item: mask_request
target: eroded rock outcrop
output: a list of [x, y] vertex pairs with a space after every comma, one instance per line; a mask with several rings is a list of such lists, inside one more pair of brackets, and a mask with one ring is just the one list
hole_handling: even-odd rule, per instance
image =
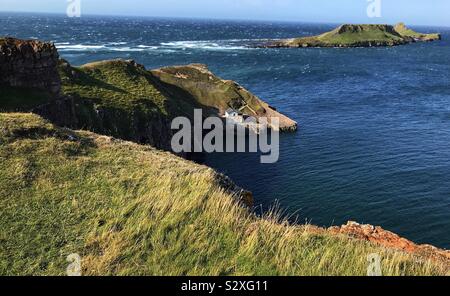
[[58, 52], [53, 44], [34, 40], [21, 40], [13, 38], [0, 38], [0, 85], [25, 88], [34, 88], [46, 91], [52, 94], [58, 94], [61, 87], [61, 83], [56, 66], [57, 66], [59, 58]]
[[417, 255], [419, 256], [433, 259], [450, 264], [450, 251], [440, 249], [430, 245], [419, 245], [392, 232], [385, 230], [379, 226], [367, 225], [363, 225], [353, 221], [349, 221], [347, 224], [340, 227], [337, 226], [329, 228], [328, 231], [334, 234], [342, 234], [347, 235], [353, 238], [368, 241], [390, 249], [394, 249]]
[[215, 180], [216, 180], [218, 186], [227, 192], [231, 194], [239, 201], [244, 205], [249, 208], [251, 209], [254, 205], [254, 198], [253, 193], [238, 186], [228, 177], [225, 175], [213, 171], [215, 176]]

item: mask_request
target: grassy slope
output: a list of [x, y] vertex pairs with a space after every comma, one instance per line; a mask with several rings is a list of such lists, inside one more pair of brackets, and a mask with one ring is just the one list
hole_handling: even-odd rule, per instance
[[[275, 117], [279, 119], [280, 129], [284, 131], [293, 131], [297, 129], [297, 123], [284, 115], [279, 113], [266, 103], [238, 84], [233, 81], [223, 79], [215, 75], [208, 69], [206, 65], [198, 64], [190, 64], [182, 66], [174, 66], [157, 69], [151, 71], [152, 75], [159, 79], [162, 85], [168, 92], [172, 93], [172, 98], [178, 98], [179, 101], [186, 101], [186, 98], [190, 98], [195, 104], [200, 104], [205, 112], [203, 113], [213, 116], [224, 113], [229, 107], [241, 111], [247, 115], [257, 117]], [[193, 104], [191, 102], [190, 107], [191, 113]]]
[[385, 31], [376, 29], [368, 29], [358, 32], [346, 32], [338, 34], [333, 31], [319, 36], [318, 39], [323, 42], [333, 44], [351, 44], [356, 42], [373, 41], [387, 41], [396, 40], [400, 41], [402, 38]]
[[[311, 46], [349, 46], [361, 43], [370, 42], [392, 44], [390, 45], [401, 44], [408, 42], [402, 37], [406, 37], [420, 39], [424, 41], [429, 41], [439, 39], [439, 34], [421, 34], [407, 28], [403, 23], [399, 23], [394, 28], [384, 25], [343, 25], [329, 32], [327, 32], [317, 36], [306, 37], [293, 39], [287, 41], [287, 44], [296, 45], [308, 44]], [[345, 28], [342, 31], [341, 28]]]
[[[83, 128], [96, 130], [101, 129], [109, 129], [111, 134], [118, 137], [122, 137], [133, 133], [130, 122], [140, 119], [140, 122], [149, 122], [153, 119], [167, 117], [171, 106], [177, 105], [160, 92], [154, 85], [150, 74], [144, 69], [124, 61], [118, 60], [90, 64], [79, 67], [73, 67], [62, 61], [59, 67], [62, 84], [62, 95], [71, 95], [76, 98], [75, 112], [81, 122], [87, 124]], [[34, 89], [26, 89], [0, 86], [0, 112], [27, 112], [39, 106], [50, 102], [54, 99], [44, 92]], [[109, 117], [104, 117], [104, 122], [100, 122], [92, 105], [97, 109], [105, 110]], [[115, 120], [108, 120], [111, 116]]]
[[[68, 263], [64, 260], [68, 254], [77, 253], [82, 255], [83, 274], [214, 275], [275, 275], [279, 274], [296, 275], [365, 275], [367, 266], [367, 255], [374, 252], [382, 254], [384, 275], [397, 274], [418, 275], [443, 274], [444, 270], [430, 262], [422, 263], [407, 255], [396, 252], [389, 252], [367, 243], [324, 234], [316, 234], [307, 228], [289, 226], [272, 218], [257, 219], [237, 204], [233, 197], [223, 192], [216, 184], [215, 173], [211, 170], [149, 147], [120, 141], [86, 132], [78, 132], [57, 128], [34, 114], [0, 114], [0, 210], [0, 274], [42, 274], [63, 275]], [[74, 142], [69, 136], [76, 136]]]
[[[231, 107], [238, 109], [247, 103], [255, 112], [262, 113], [264, 109], [261, 103], [257, 98], [242, 90], [235, 82], [222, 79], [216, 76], [203, 65], [191, 64], [192, 65], [166, 67], [161, 69], [153, 70], [152, 73], [168, 85], [181, 87], [189, 92], [196, 101], [203, 106], [211, 107], [222, 112]], [[238, 102], [231, 102], [234, 98]], [[248, 114], [253, 114], [253, 112], [248, 112]], [[233, 103], [237, 105], [235, 107]]]
[[137, 105], [149, 103], [155, 106], [153, 111], [167, 114], [166, 106], [167, 98], [157, 90], [151, 82], [151, 78], [149, 74], [146, 70], [120, 60], [108, 61], [87, 64], [80, 67], [72, 67], [66, 64], [59, 67], [59, 70], [63, 85], [62, 92], [65, 95], [74, 95], [83, 99], [95, 100], [98, 105], [128, 110], [132, 110]]
[[170, 122], [173, 118], [184, 115], [190, 117], [194, 109], [198, 106], [197, 102], [188, 99], [171, 96], [161, 89], [159, 82], [152, 74], [143, 67], [131, 61], [119, 60], [111, 60], [87, 64], [80, 67], [73, 67], [64, 61], [60, 63], [59, 70], [62, 82], [62, 94], [73, 96], [75, 103], [74, 109], [78, 122], [77, 128], [83, 129], [123, 139], [146, 143], [166, 150], [170, 144]]
[[144, 107], [147, 112], [161, 114], [171, 117], [179, 116], [185, 114], [190, 116], [194, 107], [202, 107], [199, 103], [184, 97], [180, 98], [162, 93], [160, 89], [159, 81], [148, 71], [139, 65], [122, 60], [108, 60], [87, 64], [80, 67], [74, 67], [62, 64], [59, 69], [60, 74], [62, 81], [62, 93], [66, 95], [73, 95], [82, 99], [94, 100], [100, 106], [116, 108], [122, 110], [132, 111], [137, 107]]
[[439, 39], [439, 37], [440, 35], [436, 33], [430, 34], [425, 34], [416, 32], [411, 29], [407, 28], [404, 23], [400, 23], [395, 26], [395, 30], [401, 34], [403, 36], [414, 38], [418, 38], [426, 41], [428, 40], [432, 40]]
[[[59, 72], [62, 82], [62, 95], [72, 95], [82, 100], [88, 100], [93, 101], [99, 106], [110, 108], [114, 108], [130, 112], [136, 108], [144, 106], [149, 113], [168, 114], [168, 100], [154, 85], [150, 73], [144, 69], [122, 60], [113, 60], [88, 64], [80, 67], [73, 67], [62, 61], [59, 67]], [[26, 89], [1, 86], [0, 91], [0, 111], [6, 112], [17, 111], [25, 111], [46, 103], [50, 101], [49, 95], [44, 92], [33, 89]]]
[[391, 41], [399, 42], [403, 41], [401, 37], [385, 30], [384, 26], [370, 25], [344, 25], [344, 26], [357, 28], [357, 29], [340, 32], [342, 26], [335, 29], [329, 32], [324, 33], [320, 35], [315, 36], [293, 39], [291, 42], [295, 44], [310, 43], [324, 44], [333, 45], [351, 45], [356, 43], [372, 41], [370, 42], [393, 42]]

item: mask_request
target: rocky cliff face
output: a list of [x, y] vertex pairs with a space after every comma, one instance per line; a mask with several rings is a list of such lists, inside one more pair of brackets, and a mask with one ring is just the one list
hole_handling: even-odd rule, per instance
[[56, 125], [76, 129], [88, 130], [97, 133], [116, 137], [117, 138], [142, 144], [150, 145], [156, 148], [167, 151], [171, 150], [170, 141], [171, 143], [172, 132], [170, 126], [170, 120], [165, 116], [161, 114], [155, 114], [148, 116], [145, 111], [137, 109], [131, 111], [131, 112], [117, 108], [96, 105], [95, 101], [87, 99], [79, 100], [81, 99], [71, 96], [64, 96], [47, 104], [41, 105], [31, 110], [33, 113], [37, 114], [50, 121]]
[[336, 34], [353, 33], [359, 33], [375, 31], [379, 31], [388, 33], [401, 38], [402, 36], [397, 32], [396, 31], [393, 26], [389, 25], [360, 25], [345, 24], [335, 29]]
[[46, 91], [52, 94], [58, 94], [60, 90], [61, 84], [59, 76], [56, 67], [58, 63], [59, 56], [54, 44], [31, 40], [26, 41], [12, 38], [0, 38], [0, 85], [25, 88], [34, 88]]
[[329, 228], [328, 231], [334, 234], [341, 234], [349, 236], [356, 239], [368, 241], [390, 249], [395, 249], [419, 256], [440, 261], [450, 265], [450, 251], [440, 249], [430, 245], [420, 245], [401, 237], [396, 234], [377, 226], [367, 225], [363, 225], [353, 221], [349, 221], [347, 224], [340, 227], [337, 226]]

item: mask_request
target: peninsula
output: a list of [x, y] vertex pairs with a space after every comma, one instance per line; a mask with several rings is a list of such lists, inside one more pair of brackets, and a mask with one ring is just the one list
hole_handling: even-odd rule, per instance
[[424, 34], [416, 32], [406, 27], [402, 22], [394, 26], [390, 25], [354, 24], [344, 24], [331, 31], [315, 36], [278, 40], [263, 44], [256, 47], [271, 48], [297, 48], [320, 47], [380, 47], [395, 46], [418, 42], [425, 42], [441, 40], [441, 35], [437, 33], [429, 34]]

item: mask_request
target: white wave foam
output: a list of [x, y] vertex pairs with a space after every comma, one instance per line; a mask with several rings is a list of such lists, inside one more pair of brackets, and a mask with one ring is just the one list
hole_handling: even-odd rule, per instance
[[55, 44], [58, 50], [67, 51], [88, 51], [104, 49], [107, 47], [104, 45], [89, 45], [77, 44], [73, 45], [69, 44]]
[[128, 43], [126, 42], [111, 42], [107, 44], [110, 45], [114, 45], [112, 46], [119, 45], [125, 45]]
[[160, 44], [162, 47], [169, 48], [185, 50], [189, 49], [208, 50], [218, 51], [241, 50], [247, 50], [251, 48], [240, 44], [235, 44], [243, 40], [212, 40], [210, 41], [182, 41], [164, 42]]
[[159, 48], [160, 47], [154, 46], [142, 45], [138, 45], [137, 48], [146, 49], [151, 49], [155, 50]]
[[[107, 46], [112, 44], [110, 43], [106, 45], [87, 45], [81, 44], [59, 43], [55, 44], [55, 45], [59, 51], [78, 51], [83, 52], [96, 51], [94, 52], [101, 51], [119, 51], [124, 52], [143, 51], [147, 49], [143, 48], [138, 48], [125, 46], [119, 47], [121, 46]], [[122, 45], [127, 43], [116, 43], [116, 45]]]
[[235, 42], [258, 42], [269, 41], [273, 39], [269, 39], [265, 38], [263, 39], [230, 39], [224, 40], [222, 41]]
[[110, 42], [110, 43], [94, 45], [90, 44], [72, 44], [68, 42], [59, 43], [55, 43], [56, 47], [63, 52], [73, 51], [80, 52], [100, 52], [98, 51], [106, 52], [110, 51], [131, 52], [137, 52], [152, 51], [166, 53], [175, 52], [181, 50], [185, 51], [190, 50], [226, 51], [248, 50], [252, 49], [246, 45], [250, 42], [262, 41], [262, 39], [233, 39], [231, 40], [217, 40], [195, 41], [182, 41], [162, 42], [159, 46], [149, 45], [123, 46], [129, 44], [126, 42]]
[[124, 47], [118, 47], [114, 48], [109, 48], [107, 49], [113, 51], [128, 52], [138, 52], [145, 51], [145, 49], [141, 48]]

